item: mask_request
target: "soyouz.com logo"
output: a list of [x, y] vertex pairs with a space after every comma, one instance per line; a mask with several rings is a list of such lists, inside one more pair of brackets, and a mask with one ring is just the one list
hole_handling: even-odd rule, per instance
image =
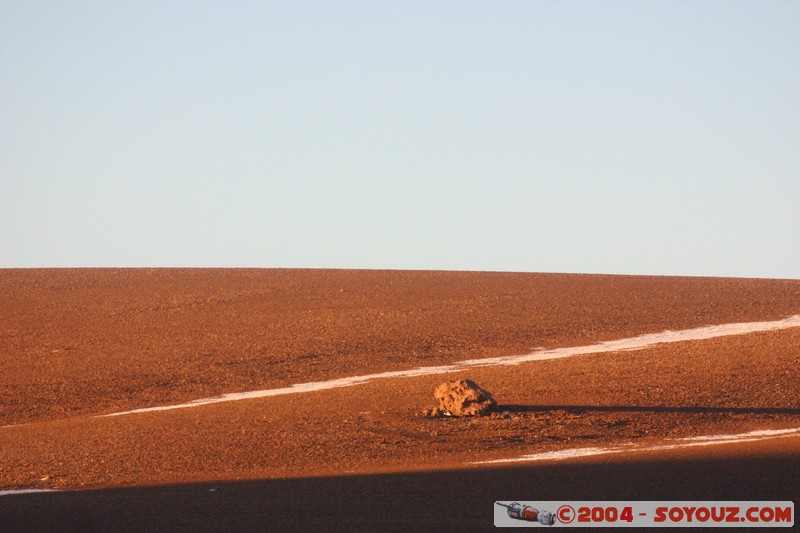
[[502, 527], [686, 527], [792, 527], [794, 523], [794, 503], [790, 501], [598, 501], [517, 501], [504, 502], [497, 501], [494, 506], [494, 526]]

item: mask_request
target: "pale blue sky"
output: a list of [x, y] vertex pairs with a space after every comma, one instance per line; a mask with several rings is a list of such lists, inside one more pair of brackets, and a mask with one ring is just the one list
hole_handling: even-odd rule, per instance
[[486, 270], [800, 278], [800, 2], [792, 1], [363, 1], [74, 1], [0, 0], [0, 267], [135, 266], [314, 267]]

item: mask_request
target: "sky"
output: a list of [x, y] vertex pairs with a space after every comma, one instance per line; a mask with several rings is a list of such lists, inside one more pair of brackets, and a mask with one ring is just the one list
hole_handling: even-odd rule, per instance
[[0, 0], [0, 267], [280, 267], [465, 270], [800, 278], [800, 2], [775, 0], [485, 1], [177, 1], [173, 0], [87, 1]]

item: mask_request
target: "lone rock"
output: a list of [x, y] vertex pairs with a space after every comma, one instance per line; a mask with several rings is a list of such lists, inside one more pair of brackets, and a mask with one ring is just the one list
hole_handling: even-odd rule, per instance
[[434, 395], [439, 405], [439, 409], [453, 416], [483, 416], [489, 414], [496, 402], [490, 393], [479, 386], [471, 380], [462, 379], [452, 382], [441, 383], [434, 391]]

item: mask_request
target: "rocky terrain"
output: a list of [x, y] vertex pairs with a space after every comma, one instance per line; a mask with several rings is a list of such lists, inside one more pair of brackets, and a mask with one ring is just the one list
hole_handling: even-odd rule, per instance
[[[640, 350], [609, 352], [503, 366], [475, 366], [466, 371], [387, 376], [342, 387], [285, 393], [170, 410], [103, 416], [132, 410], [175, 405], [231, 393], [282, 389], [295, 385], [514, 355], [719, 324], [777, 321], [800, 313], [800, 280], [777, 280], [493, 273], [317, 270], [137, 269], [0, 270], [0, 489], [60, 489], [66, 492], [0, 496], [0, 522], [25, 528], [71, 530], [221, 530], [389, 528], [483, 530], [492, 526], [492, 503], [498, 499], [704, 499], [791, 500], [800, 490], [796, 477], [800, 456], [800, 336], [800, 327], [654, 345]], [[496, 403], [485, 416], [423, 416], [436, 402], [437, 385], [469, 378], [491, 393]], [[715, 445], [687, 446], [700, 436], [758, 435]], [[458, 484], [457, 501], [440, 498], [442, 484]], [[593, 456], [572, 450], [606, 450]], [[301, 521], [305, 504], [314, 511]]]

